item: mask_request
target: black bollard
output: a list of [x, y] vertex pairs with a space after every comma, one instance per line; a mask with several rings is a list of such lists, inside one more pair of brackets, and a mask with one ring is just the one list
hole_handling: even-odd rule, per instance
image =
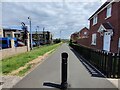
[[67, 89], [68, 84], [67, 81], [67, 62], [68, 54], [65, 52], [61, 54], [62, 56], [62, 70], [61, 73], [62, 73], [61, 77], [62, 75], [61, 80], [62, 78], [61, 85], [62, 90], [63, 89]]

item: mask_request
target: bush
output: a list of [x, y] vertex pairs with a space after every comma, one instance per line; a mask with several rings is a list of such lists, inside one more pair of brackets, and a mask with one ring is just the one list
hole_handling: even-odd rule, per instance
[[61, 39], [56, 39], [52, 41], [55, 43], [60, 43], [61, 41]]

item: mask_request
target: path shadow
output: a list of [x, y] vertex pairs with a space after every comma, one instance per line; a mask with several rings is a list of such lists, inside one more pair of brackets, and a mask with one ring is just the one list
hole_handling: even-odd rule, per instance
[[71, 85], [69, 84], [68, 83], [67, 87], [62, 86], [64, 85], [58, 84], [57, 84], [49, 82], [45, 82], [44, 81], [43, 86], [46, 86], [58, 89], [63, 90], [67, 90], [71, 88]]
[[44, 81], [43, 86], [54, 87], [52, 88], [62, 89], [61, 85], [59, 84], [57, 84], [49, 82], [45, 82]]
[[85, 59], [77, 52], [73, 49], [74, 48], [69, 47], [70, 49], [77, 57], [84, 66], [89, 73], [90, 73], [92, 77], [96, 77], [105, 78], [104, 74], [103, 76], [102, 73], [99, 71], [93, 66]]

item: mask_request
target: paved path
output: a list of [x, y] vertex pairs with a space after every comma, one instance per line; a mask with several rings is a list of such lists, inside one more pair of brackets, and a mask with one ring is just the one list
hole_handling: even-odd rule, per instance
[[[68, 69], [68, 83], [70, 84], [70, 88], [115, 88], [115, 86], [106, 79], [104, 78], [92, 76], [88, 69], [84, 66], [85, 64], [83, 62], [81, 63], [79, 56], [76, 55], [67, 44], [63, 44], [41, 64], [34, 70], [25, 77], [18, 83], [13, 87], [16, 88], [50, 88], [52, 87], [43, 86], [44, 81], [45, 82], [48, 82], [56, 84], [60, 84], [61, 82], [61, 78], [60, 74], [61, 70], [61, 53], [65, 51], [66, 52], [69, 54], [68, 62], [69, 64]], [[90, 69], [93, 73], [94, 71], [93, 69], [92, 71], [90, 67]]]

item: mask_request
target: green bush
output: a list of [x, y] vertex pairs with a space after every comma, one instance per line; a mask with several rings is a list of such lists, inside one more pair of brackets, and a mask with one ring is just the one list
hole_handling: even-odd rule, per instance
[[57, 39], [53, 40], [54, 43], [57, 44], [55, 43], [60, 43], [61, 41], [61, 39]]

